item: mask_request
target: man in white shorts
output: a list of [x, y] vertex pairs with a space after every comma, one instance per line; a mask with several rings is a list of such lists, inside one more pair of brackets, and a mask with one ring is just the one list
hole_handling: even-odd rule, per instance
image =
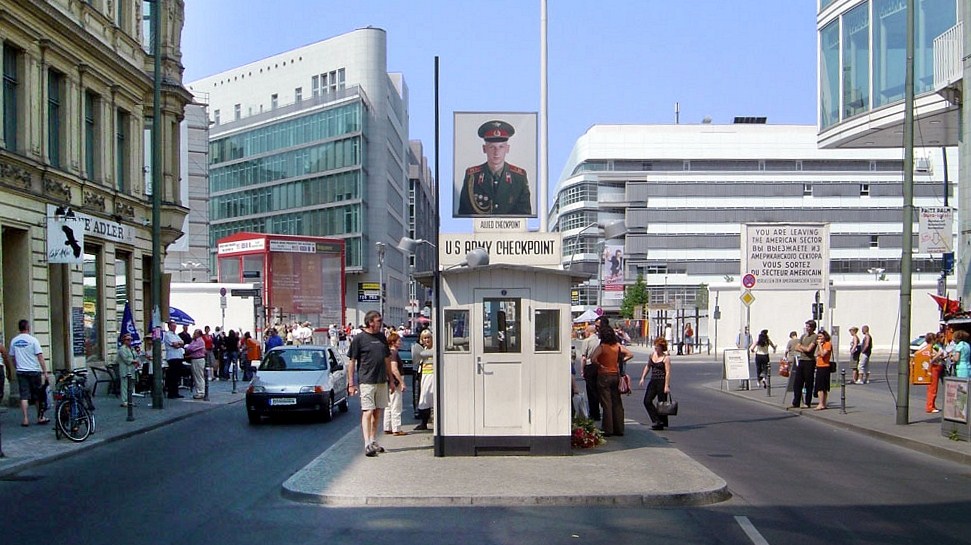
[[388, 342], [382, 330], [382, 318], [380, 313], [372, 310], [365, 314], [364, 330], [352, 340], [348, 354], [350, 361], [348, 371], [348, 394], [352, 396], [359, 392], [361, 396], [362, 420], [362, 430], [365, 448], [365, 456], [372, 457], [386, 450], [375, 441], [379, 428], [383, 420], [383, 410], [388, 406], [389, 398], [388, 377], [395, 377], [401, 384], [405, 383], [392, 364]]

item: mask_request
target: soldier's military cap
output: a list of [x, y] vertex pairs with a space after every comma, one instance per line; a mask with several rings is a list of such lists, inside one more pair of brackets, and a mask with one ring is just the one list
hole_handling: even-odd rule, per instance
[[478, 136], [482, 138], [487, 142], [506, 142], [515, 132], [515, 128], [508, 123], [500, 120], [491, 120], [481, 125], [478, 130]]

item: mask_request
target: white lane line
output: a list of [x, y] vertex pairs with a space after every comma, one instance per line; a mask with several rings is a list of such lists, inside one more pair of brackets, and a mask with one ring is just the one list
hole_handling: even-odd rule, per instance
[[769, 545], [768, 541], [762, 536], [748, 518], [744, 516], [735, 516], [734, 518], [741, 528], [755, 545]]

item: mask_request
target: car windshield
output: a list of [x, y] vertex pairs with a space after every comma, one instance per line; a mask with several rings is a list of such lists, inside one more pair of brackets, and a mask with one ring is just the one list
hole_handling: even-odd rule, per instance
[[260, 367], [260, 371], [310, 371], [325, 370], [328, 368], [326, 351], [322, 349], [301, 349], [299, 350], [274, 350], [268, 353], [264, 361]]
[[401, 344], [399, 349], [399, 353], [404, 352], [411, 352], [413, 346], [417, 341], [417, 336], [401, 336]]

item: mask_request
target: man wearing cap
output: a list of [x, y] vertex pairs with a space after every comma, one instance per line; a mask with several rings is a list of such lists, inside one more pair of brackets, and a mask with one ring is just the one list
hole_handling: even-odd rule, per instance
[[478, 135], [485, 140], [482, 148], [487, 160], [483, 164], [468, 168], [465, 173], [459, 199], [458, 215], [463, 216], [488, 215], [503, 215], [526, 216], [532, 213], [531, 197], [526, 170], [504, 161], [509, 149], [508, 139], [515, 133], [514, 127], [505, 121], [493, 120], [479, 126]]

